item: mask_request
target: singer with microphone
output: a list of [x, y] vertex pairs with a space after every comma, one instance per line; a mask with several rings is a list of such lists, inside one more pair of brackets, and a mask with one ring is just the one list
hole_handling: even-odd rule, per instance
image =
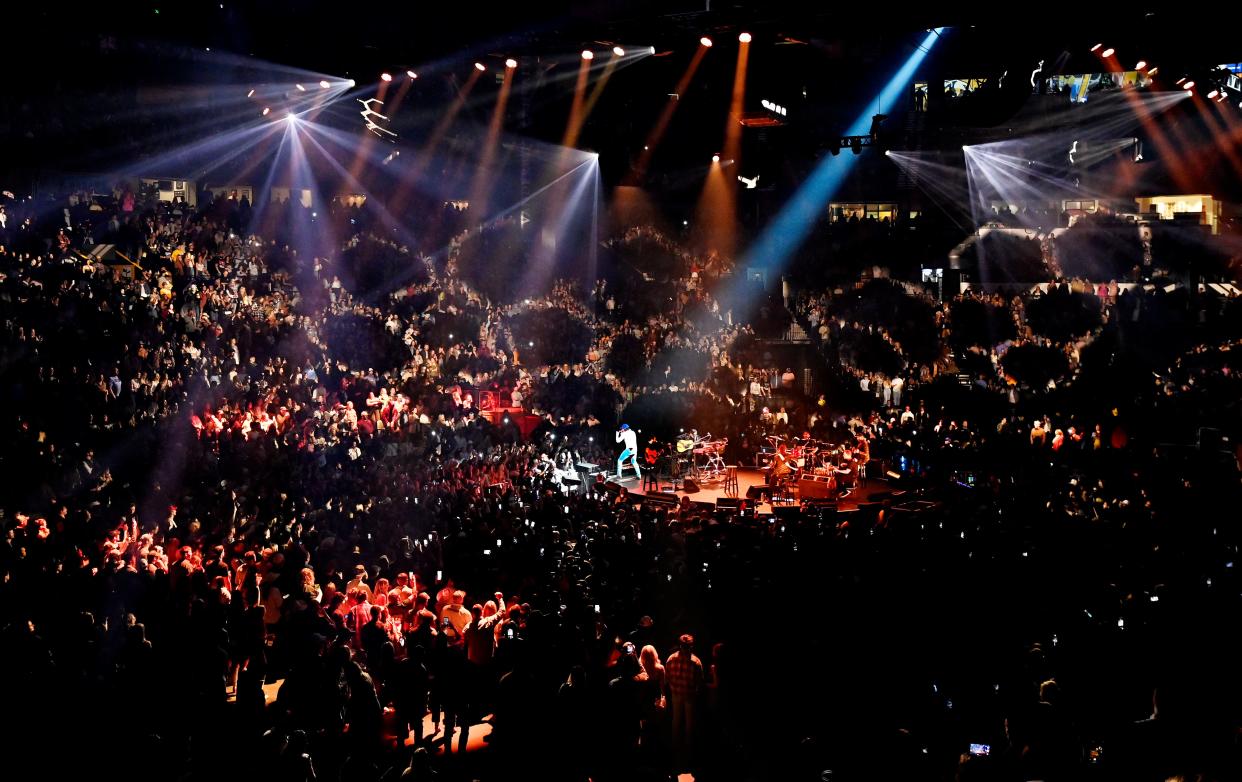
[[624, 443], [624, 448], [617, 461], [616, 481], [622, 480], [622, 474], [626, 460], [631, 462], [637, 478], [641, 479], [641, 473], [638, 461], [637, 440], [635, 432], [628, 425], [623, 423], [615, 436], [616, 443]]

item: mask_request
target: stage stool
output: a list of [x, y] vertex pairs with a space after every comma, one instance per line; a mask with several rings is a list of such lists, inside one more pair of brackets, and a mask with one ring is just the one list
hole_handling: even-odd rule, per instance
[[789, 504], [795, 502], [796, 498], [793, 495], [793, 483], [783, 478], [778, 480], [775, 486], [772, 490], [771, 502], [774, 507], [779, 504]]
[[736, 497], [739, 493], [738, 470], [738, 465], [725, 465], [726, 471], [724, 485], [724, 491], [727, 496]]
[[645, 493], [649, 491], [659, 492], [660, 488], [659, 481], [659, 477], [654, 470], [647, 470], [642, 475], [642, 479], [641, 490]]

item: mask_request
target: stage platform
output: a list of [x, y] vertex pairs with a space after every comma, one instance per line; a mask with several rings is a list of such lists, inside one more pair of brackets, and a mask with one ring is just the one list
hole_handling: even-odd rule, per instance
[[[766, 485], [764, 472], [757, 468], [739, 467], [738, 472], [738, 493], [725, 493], [723, 478], [698, 484], [699, 490], [691, 493], [683, 490], [681, 480], [675, 483], [662, 475], [659, 495], [676, 498], [679, 502], [682, 497], [689, 497], [691, 501], [716, 505], [719, 499], [745, 498], [752, 487], [762, 487]], [[862, 479], [857, 487], [844, 496], [834, 498], [838, 509], [845, 511], [857, 509], [859, 505], [891, 498], [893, 493], [892, 487], [886, 480]], [[654, 492], [642, 490], [642, 481], [632, 476], [616, 483], [625, 488], [631, 496], [641, 497]], [[773, 504], [766, 500], [754, 500], [757, 513], [772, 513]], [[779, 502], [776, 507], [795, 507], [802, 501], [796, 492], [793, 502]]]

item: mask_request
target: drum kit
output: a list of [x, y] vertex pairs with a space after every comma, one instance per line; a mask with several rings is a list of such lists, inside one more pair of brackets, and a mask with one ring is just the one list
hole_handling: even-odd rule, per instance
[[[771, 447], [764, 447], [759, 454], [759, 466], [763, 468], [770, 484], [786, 487], [795, 486], [809, 480], [827, 484], [827, 493], [831, 496], [844, 497], [857, 487], [861, 455], [856, 449], [849, 445], [836, 445], [811, 438], [786, 438], [768, 436]], [[784, 460], [778, 455], [784, 446]]]

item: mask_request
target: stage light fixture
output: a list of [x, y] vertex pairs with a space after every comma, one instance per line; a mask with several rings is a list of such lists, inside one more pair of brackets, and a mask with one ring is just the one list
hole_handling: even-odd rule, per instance
[[1095, 52], [1099, 50], [1103, 47], [1103, 43], [1096, 43], [1090, 50], [1091, 52]]
[[390, 73], [383, 72], [380, 77], [382, 81], [387, 82], [391, 82], [393, 78]]
[[593, 60], [594, 56], [593, 52], [590, 50], [583, 50], [581, 54], [582, 59], [588, 61]]
[[1207, 99], [1215, 99], [1219, 95], [1219, 91], [1213, 88], [1207, 95]]
[[626, 54], [623, 48], [619, 46], [614, 46], [612, 50], [614, 55], [618, 57], [622, 57]]
[[505, 62], [506, 67], [509, 69], [515, 69], [518, 65], [517, 61], [513, 58], [508, 58]]
[[1102, 53], [1103, 58], [1111, 58], [1115, 52], [1114, 48], [1111, 47], [1106, 49]]
[[720, 158], [719, 154], [714, 154], [712, 157], [712, 162], [714, 163], [718, 163], [720, 162]]
[[474, 67], [477, 71], [482, 72], [486, 71], [486, 67], [480, 62], [475, 62]]
[[262, 111], [262, 116], [266, 116], [271, 112], [270, 107], [265, 107]]
[[298, 83], [299, 84], [295, 84], [295, 88], [299, 91], [304, 92], [306, 91], [306, 89], [302, 84]]
[[1186, 90], [1192, 90], [1196, 83], [1192, 80], [1186, 82], [1181, 86]]
[[713, 46], [713, 42], [708, 36], [704, 36], [700, 38], [700, 44], [705, 47], [709, 47]]
[[256, 90], [252, 88], [248, 92], [246, 97], [249, 98], [254, 96]]
[[352, 88], [356, 86], [356, 81], [353, 79], [349, 79], [348, 82], [348, 87]]
[[296, 115], [290, 111], [286, 116], [286, 121], [292, 124], [296, 123], [297, 119]]
[[1186, 77], [1182, 77], [1175, 82], [1175, 84], [1180, 85], [1181, 85], [1186, 81]]
[[1158, 67], [1152, 67], [1148, 73], [1149, 76], [1154, 76], [1156, 75], [1158, 71]]
[[1135, 69], [1140, 71], [1146, 68], [1147, 64], [1145, 60], [1141, 60], [1136, 63]]
[[656, 48], [653, 46], [649, 46], [648, 49], [649, 54], [650, 54], [654, 55], [656, 52]]
[[319, 86], [323, 89], [327, 89], [331, 86], [327, 80], [322, 80], [319, 82]]
[[752, 40], [752, 35], [748, 32], [741, 32], [738, 39], [740, 43], [750, 43]]
[[406, 74], [408, 78], [413, 79], [417, 79], [418, 75], [415, 71], [411, 70], [407, 70]]

